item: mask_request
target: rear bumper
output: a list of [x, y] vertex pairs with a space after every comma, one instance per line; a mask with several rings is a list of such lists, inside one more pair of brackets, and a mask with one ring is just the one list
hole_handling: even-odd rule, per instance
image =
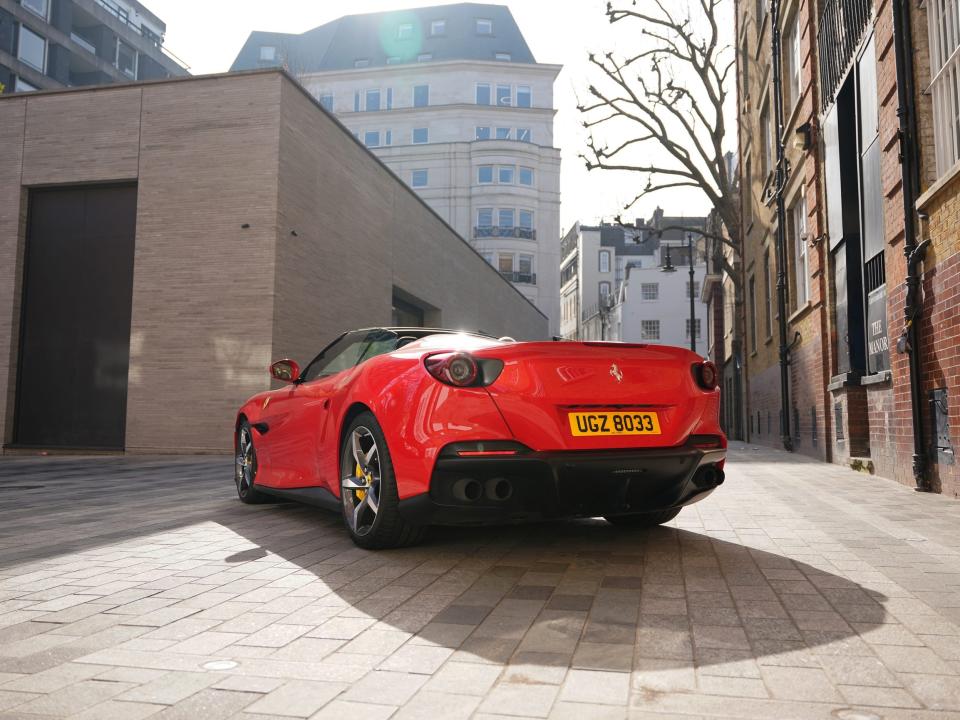
[[594, 452], [530, 452], [519, 456], [479, 458], [440, 457], [431, 478], [430, 491], [400, 501], [400, 512], [407, 521], [417, 524], [462, 525], [498, 524], [564, 517], [587, 517], [659, 511], [691, 504], [704, 498], [723, 482], [722, 462], [726, 452], [724, 448], [702, 449], [690, 444], [681, 447]]

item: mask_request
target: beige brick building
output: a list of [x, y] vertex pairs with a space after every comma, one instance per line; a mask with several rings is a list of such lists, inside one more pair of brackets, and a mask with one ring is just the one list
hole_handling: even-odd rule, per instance
[[234, 411], [246, 397], [268, 387], [267, 364], [285, 355], [304, 362], [344, 329], [404, 322], [474, 329], [536, 340], [547, 336], [547, 319], [387, 168], [281, 70], [270, 70], [92, 89], [57, 91], [0, 98], [0, 144], [7, 152], [0, 166], [0, 437], [5, 445], [125, 448], [129, 451], [224, 451], [231, 447]]

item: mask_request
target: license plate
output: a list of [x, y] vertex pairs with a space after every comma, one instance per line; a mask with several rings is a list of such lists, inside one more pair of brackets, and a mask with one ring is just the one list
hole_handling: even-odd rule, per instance
[[576, 412], [567, 414], [571, 431], [574, 436], [608, 436], [631, 435], [657, 435], [661, 434], [658, 416], [655, 412], [630, 413], [626, 412], [598, 412], [588, 413]]

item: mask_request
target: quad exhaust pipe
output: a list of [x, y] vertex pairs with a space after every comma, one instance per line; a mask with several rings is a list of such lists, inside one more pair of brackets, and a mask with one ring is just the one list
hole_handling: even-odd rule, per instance
[[507, 501], [513, 494], [512, 482], [504, 478], [491, 478], [482, 483], [474, 478], [461, 478], [454, 483], [452, 490], [454, 497], [461, 502], [476, 502], [485, 496], [489, 501]]

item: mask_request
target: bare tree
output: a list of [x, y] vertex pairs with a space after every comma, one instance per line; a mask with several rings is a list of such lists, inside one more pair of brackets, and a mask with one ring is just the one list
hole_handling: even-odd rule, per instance
[[[617, 4], [608, 1], [606, 13], [610, 23], [630, 22], [636, 25], [639, 48], [636, 54], [620, 58], [612, 52], [589, 55], [590, 63], [598, 69], [602, 82], [590, 85], [591, 102], [577, 106], [585, 116], [584, 126], [590, 130], [586, 153], [581, 154], [588, 169], [615, 170], [635, 172], [645, 180], [642, 189], [623, 209], [654, 193], [673, 188], [694, 188], [702, 191], [721, 220], [725, 232], [704, 231], [704, 236], [732, 248], [739, 259], [741, 238], [741, 218], [737, 177], [733, 177], [723, 148], [726, 132], [725, 113], [735, 61], [732, 46], [722, 41], [716, 10], [730, 0], [691, 0], [695, 6], [673, 0], [634, 0]], [[596, 138], [597, 129], [629, 138], [612, 146]], [[740, 283], [734, 268], [724, 258], [725, 270]]]

